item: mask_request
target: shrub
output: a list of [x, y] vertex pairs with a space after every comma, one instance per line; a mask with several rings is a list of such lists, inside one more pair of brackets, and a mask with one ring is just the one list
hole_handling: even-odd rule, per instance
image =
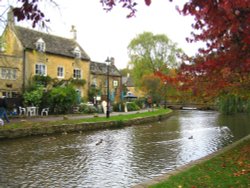
[[142, 108], [146, 105], [145, 104], [146, 99], [144, 98], [139, 98], [134, 101], [136, 104], [137, 105], [141, 108]]
[[34, 86], [34, 89], [30, 91], [26, 91], [23, 95], [24, 103], [25, 105], [29, 105], [40, 106], [41, 101], [42, 103], [43, 91], [43, 86], [38, 85], [37, 84], [35, 88]]
[[45, 88], [50, 82], [51, 84], [52, 78], [49, 76], [35, 75], [33, 78], [33, 79], [36, 83], [44, 86]]
[[77, 96], [77, 91], [70, 85], [66, 85], [68, 86], [60, 87], [56, 87], [51, 90], [48, 95], [48, 105], [49, 103], [51, 110], [52, 108], [54, 112], [61, 113], [70, 112], [72, 107], [72, 106], [76, 104]]
[[134, 102], [129, 102], [128, 101], [127, 106], [128, 111], [133, 111], [140, 110], [140, 107]]
[[228, 95], [224, 95], [219, 98], [219, 102], [218, 103], [219, 109], [222, 113], [227, 114], [232, 114], [240, 112], [248, 112], [250, 107], [248, 101], [250, 100], [245, 100], [241, 97], [234, 94], [226, 94]]
[[79, 107], [80, 107], [79, 110], [80, 112], [88, 114], [97, 113], [98, 113], [98, 109], [94, 106], [92, 106], [85, 104], [80, 104]]
[[120, 102], [116, 103], [113, 105], [113, 111], [118, 112], [124, 112], [124, 103]]

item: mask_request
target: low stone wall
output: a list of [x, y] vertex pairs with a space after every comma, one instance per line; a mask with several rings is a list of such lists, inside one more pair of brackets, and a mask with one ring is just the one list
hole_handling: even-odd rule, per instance
[[46, 135], [60, 133], [67, 133], [74, 132], [87, 131], [104, 129], [111, 128], [118, 128], [128, 126], [138, 125], [147, 123], [152, 122], [160, 121], [167, 118], [168, 117], [172, 114], [172, 112], [167, 114], [148, 117], [141, 118], [137, 118], [126, 121], [112, 121], [100, 122], [90, 123], [86, 122], [77, 124], [69, 124], [41, 126], [42, 127], [24, 128], [16, 129], [0, 130], [0, 139], [17, 138], [30, 136], [41, 135]]

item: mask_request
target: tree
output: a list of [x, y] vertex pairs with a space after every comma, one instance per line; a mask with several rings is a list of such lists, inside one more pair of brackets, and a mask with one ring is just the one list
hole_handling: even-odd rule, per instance
[[[17, 21], [27, 20], [31, 21], [32, 25], [32, 27], [36, 27], [39, 23], [43, 28], [45, 26], [46, 22], [49, 22], [49, 19], [46, 18], [45, 15], [41, 9], [41, 5], [44, 4], [49, 4], [54, 6], [58, 6], [58, 4], [53, 0], [16, 0], [17, 2], [15, 6], [15, 7], [10, 6], [13, 11], [14, 17], [18, 18], [17, 19]], [[3, 21], [3, 17], [2, 19], [3, 14], [1, 14], [0, 19], [2, 21]], [[9, 9], [8, 5], [6, 8]], [[7, 10], [3, 11], [6, 12], [6, 11]]]
[[[194, 16], [195, 22], [192, 26], [194, 30], [191, 37], [187, 39], [190, 42], [204, 41], [207, 45], [207, 48], [199, 50], [200, 54], [198, 58], [193, 59], [194, 64], [190, 65], [183, 65], [180, 81], [189, 84], [184, 85], [185, 87], [190, 86], [194, 93], [203, 95], [212, 98], [216, 97], [222, 93], [229, 92], [235, 93], [249, 98], [250, 78], [250, 34], [249, 36], [250, 30], [250, 1], [246, 0], [192, 0], [185, 3], [183, 7], [178, 9], [181, 14], [185, 16], [188, 15]], [[136, 1], [132, 0], [121, 0], [120, 3], [122, 3], [125, 8], [131, 9], [131, 15], [134, 15], [136, 6]], [[103, 4], [112, 9], [118, 1], [102, 0]], [[201, 90], [196, 87], [197, 83], [202, 83], [203, 89]], [[150, 5], [152, 0], [145, 0], [145, 5]]]
[[153, 74], [149, 74], [151, 75], [146, 75], [141, 78], [142, 82], [142, 89], [146, 94], [152, 98], [153, 102], [157, 103], [158, 105], [162, 100], [166, 100], [166, 95], [167, 91], [166, 90], [166, 86], [159, 77]]
[[180, 62], [178, 58], [182, 52], [182, 50], [177, 48], [177, 44], [172, 42], [166, 35], [160, 34], [155, 35], [150, 32], [144, 32], [132, 40], [129, 45], [128, 48], [130, 59], [131, 59], [130, 64], [132, 68], [132, 75], [136, 84], [137, 85], [141, 85], [141, 80], [142, 76], [154, 73], [158, 71], [162, 71], [167, 73], [169, 68], [176, 68]]
[[[193, 1], [185, 6], [180, 12], [185, 15], [191, 15], [195, 16], [196, 23], [192, 27], [199, 32], [193, 32], [192, 37], [188, 39], [189, 42], [202, 41], [206, 42], [208, 48], [204, 49], [200, 49], [200, 56], [194, 59], [195, 64], [182, 66], [181, 78], [187, 86], [193, 90], [199, 96], [203, 95], [212, 99], [229, 94], [229, 96], [237, 96], [247, 100], [250, 96], [250, 34], [250, 1], [240, 0], [234, 0], [214, 1], [211, 0], [207, 1]], [[197, 87], [197, 83], [202, 85], [202, 89]]]
[[127, 76], [131, 74], [131, 69], [128, 68], [130, 67], [127, 67], [119, 70], [122, 76]]

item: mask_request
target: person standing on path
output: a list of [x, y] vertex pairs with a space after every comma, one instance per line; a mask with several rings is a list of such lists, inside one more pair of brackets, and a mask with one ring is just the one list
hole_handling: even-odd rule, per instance
[[8, 118], [6, 108], [7, 110], [7, 101], [5, 96], [2, 96], [1, 100], [0, 101], [0, 118], [2, 118], [3, 117], [6, 121], [8, 124], [10, 122]]

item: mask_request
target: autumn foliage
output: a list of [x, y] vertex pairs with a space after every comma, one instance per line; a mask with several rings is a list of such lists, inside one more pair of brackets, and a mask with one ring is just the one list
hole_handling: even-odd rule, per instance
[[192, 32], [192, 38], [186, 39], [190, 42], [202, 41], [206, 43], [206, 49], [199, 49], [200, 55], [193, 59], [193, 65], [183, 65], [181, 68], [180, 80], [185, 83], [184, 87], [192, 88], [195, 94], [206, 97], [215, 97], [222, 94], [228, 93], [232, 93], [244, 96], [245, 97], [249, 97], [250, 85], [250, 9], [250, 1], [244, 0], [210, 0], [206, 1], [200, 0], [194, 0], [184, 5], [183, 9], [179, 10], [182, 15], [191, 15], [195, 17], [195, 22], [192, 26], [198, 33]]
[[39, 23], [41, 23], [43, 27], [45, 23], [45, 22], [50, 20], [45, 19], [45, 17], [44, 13], [40, 10], [39, 5], [39, 0], [18, 0], [16, 1], [20, 2], [20, 6], [17, 6], [13, 8], [13, 12], [15, 17], [16, 17], [18, 21], [27, 20], [31, 20], [32, 22], [32, 27], [34, 27]]
[[[190, 63], [182, 65], [178, 78], [181, 88], [187, 90], [192, 91], [195, 97], [199, 97], [205, 100], [210, 100], [222, 95], [229, 93], [242, 96], [249, 99], [250, 83], [250, 0], [190, 0], [185, 3], [183, 7], [178, 8], [178, 10], [183, 16], [190, 15], [196, 19], [192, 26], [194, 30], [191, 34], [191, 37], [187, 38], [187, 42], [194, 42], [201, 41], [206, 43], [206, 48], [200, 49], [199, 54], [194, 58], [189, 59]], [[137, 0], [124, 0], [116, 1], [102, 0], [101, 2], [111, 10], [117, 3], [121, 3], [123, 7], [131, 10], [129, 17], [134, 15], [136, 11]], [[151, 0], [145, 0], [145, 4], [148, 5], [152, 4]], [[170, 79], [167, 75], [162, 79]]]

